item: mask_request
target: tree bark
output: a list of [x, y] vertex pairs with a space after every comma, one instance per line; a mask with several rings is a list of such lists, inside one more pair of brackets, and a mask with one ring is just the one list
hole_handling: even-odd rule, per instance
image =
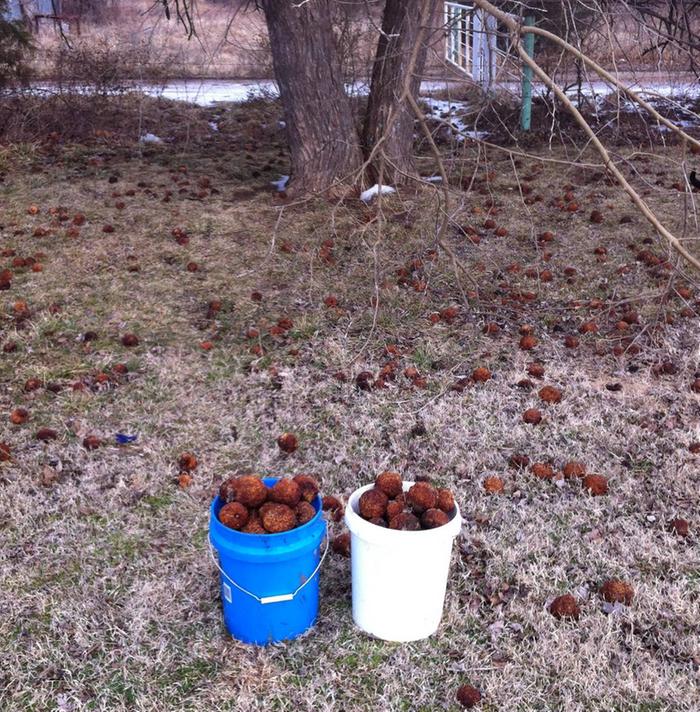
[[381, 173], [382, 183], [399, 185], [408, 181], [416, 173], [413, 158], [414, 114], [408, 100], [400, 100], [408, 80], [408, 89], [415, 99], [418, 95], [427, 52], [427, 44], [425, 40], [425, 26], [429, 16], [431, 4], [428, 0], [387, 0], [372, 74], [370, 96], [362, 134], [364, 155], [368, 157], [381, 139], [381, 145], [371, 163], [370, 172], [376, 181]]
[[362, 154], [349, 99], [345, 90], [338, 52], [332, 28], [330, 0], [314, 0], [303, 3], [286, 0], [262, 0], [270, 41], [275, 75], [285, 113], [286, 128], [291, 156], [291, 172], [290, 189], [295, 193], [326, 192], [338, 193], [341, 185], [355, 182], [362, 164]]

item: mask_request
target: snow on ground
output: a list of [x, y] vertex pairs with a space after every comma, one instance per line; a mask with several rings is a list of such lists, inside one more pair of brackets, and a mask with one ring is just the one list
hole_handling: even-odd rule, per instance
[[361, 193], [360, 198], [363, 202], [368, 203], [375, 197], [379, 194], [388, 194], [396, 192], [394, 188], [390, 186], [384, 185], [375, 184], [375, 185]]
[[428, 105], [431, 115], [447, 122], [456, 130], [456, 141], [462, 141], [466, 138], [481, 139], [487, 137], [488, 132], [476, 130], [467, 125], [465, 118], [472, 110], [469, 104], [464, 101], [448, 100], [437, 99], [429, 96], [422, 99]]
[[[677, 82], [652, 80], [643, 84], [636, 80], [632, 81], [621, 80], [622, 85], [635, 92], [647, 96], [657, 96], [666, 98], [672, 96], [697, 96], [700, 92], [700, 85], [696, 82], [679, 79]], [[583, 81], [581, 88], [581, 95], [588, 97], [610, 94], [616, 89], [604, 81]], [[519, 95], [521, 88], [521, 82], [500, 82], [499, 88]], [[547, 87], [536, 80], [533, 84], [533, 95], [544, 95], [547, 91]], [[577, 86], [568, 86], [566, 92], [568, 96], [575, 97], [578, 92]]]
[[[172, 82], [165, 86], [144, 84], [140, 85], [140, 89], [149, 96], [161, 96], [168, 99], [192, 102], [201, 106], [210, 106], [222, 102], [230, 102], [239, 103], [254, 99], [268, 97], [277, 97], [279, 92], [276, 82], [272, 80], [182, 80]], [[361, 96], [367, 94], [369, 89], [366, 83], [350, 83], [346, 85], [347, 94]]]
[[[200, 106], [213, 106], [220, 103], [238, 103], [263, 98], [273, 98], [280, 95], [275, 80], [177, 80], [166, 85], [141, 83], [135, 86], [146, 95], [180, 101], [190, 102]], [[672, 107], [675, 112], [688, 112], [688, 118], [675, 121], [682, 127], [700, 126], [700, 117], [688, 109], [690, 102], [700, 97], [700, 84], [685, 77], [654, 77], [642, 82], [631, 79], [623, 83], [626, 87], [640, 94], [664, 114]], [[488, 136], [487, 132], [476, 130], [468, 124], [466, 118], [472, 109], [466, 101], [438, 99], [431, 96], [431, 92], [448, 92], [452, 89], [463, 88], [464, 82], [443, 81], [425, 81], [421, 85], [421, 92], [432, 116], [437, 117], [449, 123], [453, 128], [456, 140], [461, 141], [467, 138], [482, 139]], [[636, 105], [621, 93], [615, 100], [615, 107], [611, 107], [611, 97], [616, 93], [611, 86], [602, 81], [586, 81], [581, 86], [581, 96], [593, 99], [600, 112], [637, 110]], [[346, 91], [354, 97], [368, 94], [368, 85], [362, 82], [346, 83]], [[521, 83], [512, 81], [498, 83], [498, 90], [520, 95]], [[43, 83], [32, 85], [31, 91], [38, 93], [51, 93], [59, 90], [55, 85]], [[542, 97], [546, 92], [546, 86], [536, 81], [533, 85], [533, 95]], [[565, 91], [570, 98], [577, 100], [578, 90], [577, 86], [569, 86]], [[92, 91], [90, 87], [75, 85], [72, 90], [86, 92]], [[285, 121], [279, 121], [280, 128], [286, 127]]]
[[144, 84], [139, 87], [145, 94], [153, 96], [161, 96], [168, 99], [191, 102], [201, 106], [211, 106], [220, 102], [231, 102], [240, 103], [253, 99], [269, 96], [277, 97], [279, 93], [275, 82], [271, 80], [241, 81], [213, 80], [183, 80], [171, 82], [166, 87]]
[[[166, 86], [143, 83], [139, 88], [146, 94], [176, 100], [189, 101], [202, 106], [210, 106], [219, 102], [233, 102], [237, 103], [266, 96], [278, 96], [279, 92], [276, 83], [272, 80], [181, 80], [171, 82]], [[633, 91], [643, 93], [647, 98], [656, 97], [700, 96], [700, 84], [685, 79], [660, 81], [655, 79], [642, 83], [638, 81], [628, 81], [623, 84]], [[614, 91], [607, 83], [599, 81], [591, 81], [582, 83], [581, 92], [583, 96], [592, 97], [608, 95]], [[426, 81], [421, 84], [421, 94], [428, 94], [440, 91], [445, 91], [463, 84], [444, 81]], [[362, 96], [368, 94], [368, 84], [361, 82], [345, 85], [349, 94]], [[498, 85], [500, 90], [516, 94], [520, 93], [521, 86], [519, 82], [503, 82]], [[546, 93], [546, 86], [536, 81], [533, 86], [533, 95], [542, 95]], [[567, 89], [567, 94], [572, 97], [576, 96], [578, 89], [574, 86]], [[456, 106], [462, 102], [453, 101], [442, 104]], [[37, 85], [36, 89], [49, 89], [50, 87]]]
[[[176, 80], [165, 84], [138, 83], [134, 85], [147, 95], [191, 102], [201, 106], [210, 106], [222, 102], [240, 103], [252, 99], [280, 95], [275, 80], [233, 80], [203, 79], [201, 80]], [[676, 81], [652, 79], [643, 83], [636, 81], [627, 81], [623, 84], [633, 91], [642, 93], [648, 98], [656, 96], [662, 98], [685, 96], [696, 97], [700, 95], [700, 83], [681, 78]], [[611, 94], [614, 90], [607, 83], [599, 81], [589, 81], [582, 84], [581, 93], [589, 98]], [[427, 81], [421, 84], [421, 95], [447, 91], [453, 88], [460, 88], [464, 86], [463, 82]], [[361, 82], [347, 83], [346, 88], [349, 94], [362, 96], [368, 94], [368, 84]], [[497, 89], [519, 95], [521, 88], [520, 82], [509, 81], [499, 83]], [[39, 93], [49, 93], [58, 91], [56, 85], [44, 82], [32, 84], [32, 91]], [[546, 88], [542, 83], [533, 82], [533, 95], [542, 95], [546, 93]], [[89, 92], [91, 87], [74, 85], [71, 90]], [[576, 97], [577, 89], [574, 85], [567, 88], [567, 94], [572, 97]], [[451, 106], [461, 103], [453, 101]]]
[[[191, 102], [201, 106], [212, 106], [221, 102], [239, 103], [253, 99], [279, 96], [278, 88], [274, 80], [247, 80], [241, 81], [219, 80], [184, 80], [172, 82], [166, 86], [142, 84], [140, 88], [146, 94], [176, 100]], [[483, 139], [488, 137], [488, 132], [475, 129], [466, 119], [472, 108], [466, 101], [438, 99], [430, 96], [430, 92], [445, 91], [453, 87], [453, 83], [442, 81], [422, 82], [421, 91], [432, 115], [447, 122], [453, 127], [457, 141], [468, 139]], [[676, 81], [651, 81], [643, 85], [636, 81], [628, 82], [624, 85], [641, 94], [652, 103], [661, 102], [665, 107], [667, 98], [675, 97], [678, 109], [685, 109], [681, 97], [694, 98], [700, 94], [700, 85], [683, 79]], [[582, 83], [581, 96], [594, 99], [601, 113], [610, 110], [609, 97], [614, 91], [608, 84], [598, 81], [591, 81]], [[345, 85], [349, 95], [360, 96], [368, 94], [368, 84], [360, 82]], [[499, 83], [499, 89], [516, 94], [520, 93], [520, 84], [516, 82]], [[622, 110], [636, 110], [634, 104], [622, 94], [618, 108]], [[683, 127], [692, 127], [700, 123], [690, 112], [690, 118], [676, 122]], [[546, 86], [536, 82], [533, 86], [533, 94], [542, 96], [546, 93]], [[567, 88], [567, 95], [575, 99], [578, 92], [577, 86]], [[280, 128], [286, 127], [285, 121], [279, 121]]]
[[275, 187], [278, 192], [284, 191], [289, 180], [290, 176], [288, 175], [283, 175], [276, 181], [271, 181], [271, 185]]
[[150, 133], [146, 133], [139, 139], [141, 143], [162, 143], [162, 139], [154, 134]]

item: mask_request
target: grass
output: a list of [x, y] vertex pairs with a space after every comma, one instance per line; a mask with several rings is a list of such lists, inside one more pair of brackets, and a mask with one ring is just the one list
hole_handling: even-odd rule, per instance
[[[376, 206], [291, 203], [268, 189], [287, 161], [274, 105], [220, 109], [220, 133], [207, 133], [207, 110], [187, 113], [195, 130], [155, 149], [138, 147], [132, 134], [1, 152], [0, 215], [3, 262], [43, 252], [41, 273], [16, 267], [11, 289], [0, 293], [0, 344], [18, 343], [0, 359], [0, 438], [12, 448], [12, 462], [0, 463], [3, 615], [0, 619], [0, 708], [10, 710], [456, 710], [455, 691], [464, 682], [480, 687], [484, 710], [693, 710], [699, 695], [697, 631], [700, 614], [697, 543], [697, 457], [687, 447], [700, 438], [698, 396], [688, 388], [699, 367], [697, 286], [681, 274], [637, 261], [642, 248], [666, 258], [664, 248], [615, 187], [590, 179], [591, 171], [546, 162], [564, 151], [541, 148], [515, 166], [544, 200], [524, 205], [506, 154], [444, 147], [450, 175], [478, 175], [472, 192], [453, 191], [454, 223], [482, 232], [479, 246], [451, 227], [448, 239], [474, 280], [457, 275], [443, 253], [433, 261], [436, 195], [432, 188], [405, 192]], [[466, 522], [454, 550], [442, 625], [431, 639], [403, 645], [370, 639], [352, 625], [349, 560], [329, 556], [321, 578], [321, 605], [317, 627], [299, 639], [260, 650], [231, 640], [223, 630], [217, 576], [206, 547], [208, 505], [218, 484], [232, 472], [314, 472], [327, 492], [346, 496], [386, 467], [431, 478], [454, 489]], [[646, 187], [649, 201], [674, 229], [682, 229], [684, 195], [669, 187], [679, 178], [680, 149], [633, 155], [623, 144], [619, 151], [662, 184]], [[560, 467], [573, 458], [609, 478], [610, 494], [593, 499], [574, 480], [542, 481], [507, 464], [513, 452]], [[352, 380], [362, 370], [379, 373], [389, 343], [400, 348], [398, 375], [384, 390], [359, 391]], [[605, 615], [597, 588], [613, 575], [633, 584], [633, 605]], [[546, 610], [554, 595], [575, 594], [583, 610], [578, 622], [556, 621]], [[176, 486], [178, 454], [193, 450], [200, 462], [191, 488]], [[275, 438], [286, 429], [298, 434], [302, 446], [293, 456], [281, 456]], [[454, 382], [483, 365], [492, 371], [492, 380], [454, 391]], [[571, 185], [582, 210], [568, 214], [550, 203]], [[545, 382], [563, 389], [561, 404], [539, 404], [536, 392]], [[540, 342], [532, 353], [517, 348], [522, 324], [530, 324]], [[516, 386], [535, 359], [546, 368], [531, 390]], [[674, 537], [665, 525], [677, 515], [691, 520], [690, 538]], [[626, 333], [615, 328], [629, 299], [640, 318]], [[507, 238], [482, 227], [492, 199]], [[481, 484], [492, 473], [505, 479], [505, 494], [489, 497]], [[457, 319], [432, 325], [428, 315], [459, 304]], [[18, 405], [31, 411], [28, 424], [12, 427], [6, 417]], [[545, 415], [539, 427], [522, 423], [522, 411], [536, 405]], [[402, 287], [397, 272], [416, 258], [424, 262]], [[415, 387], [401, 372], [412, 365], [426, 378], [426, 388]], [[105, 439], [104, 447], [88, 452], [80, 443], [91, 432]], [[65, 229], [78, 211], [89, 217], [74, 238]], [[48, 424], [60, 437], [42, 445], [33, 432]], [[32, 316], [17, 322], [13, 304], [25, 299]], [[139, 335], [139, 346], [126, 349], [119, 338], [128, 330]], [[116, 446], [117, 431], [139, 435], [135, 444]], [[284, 316], [294, 323], [285, 334], [268, 332]], [[595, 318], [599, 332], [580, 336], [578, 326]], [[576, 334], [582, 343], [575, 350], [563, 347], [564, 336]], [[323, 260], [322, 242], [333, 239], [333, 261]], [[179, 226], [191, 239], [179, 246], [170, 232]], [[37, 375], [43, 387], [27, 394], [23, 383]], [[593, 207], [604, 210], [603, 225], [588, 222]], [[676, 372], [659, 374], [656, 365], [671, 360]], [[556, 233], [551, 244], [536, 241], [544, 229]], [[496, 336], [482, 333], [489, 321], [502, 327]], [[615, 344], [641, 348], [614, 357]], [[535, 278], [546, 267], [554, 273], [551, 283]], [[412, 289], [415, 276], [428, 282], [424, 292]], [[208, 316], [208, 303], [219, 299], [222, 310]], [[376, 289], [381, 301], [375, 320], [371, 299]], [[323, 306], [328, 294], [336, 295], [338, 308]], [[112, 375], [118, 363], [128, 364], [128, 374]], [[42, 485], [44, 467], [56, 473]]]

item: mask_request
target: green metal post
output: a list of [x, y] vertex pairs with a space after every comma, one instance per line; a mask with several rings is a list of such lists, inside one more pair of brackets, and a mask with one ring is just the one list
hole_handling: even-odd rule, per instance
[[[520, 126], [523, 131], [529, 131], [531, 127], [532, 93], [532, 84], [533, 72], [531, 67], [523, 65], [522, 92], [522, 101]], [[523, 39], [524, 47], [528, 56], [532, 58], [534, 55], [534, 47], [535, 37], [533, 33], [525, 33]], [[524, 25], [531, 26], [535, 24], [535, 18], [531, 16], [524, 17]]]

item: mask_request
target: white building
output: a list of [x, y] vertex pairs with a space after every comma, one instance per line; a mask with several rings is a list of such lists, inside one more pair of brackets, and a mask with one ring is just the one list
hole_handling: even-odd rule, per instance
[[495, 80], [499, 52], [497, 48], [497, 22], [495, 18], [482, 12], [465, 2], [450, 2], [444, 2], [444, 20], [446, 29], [445, 58], [451, 65], [468, 75], [485, 90], [489, 89]]

